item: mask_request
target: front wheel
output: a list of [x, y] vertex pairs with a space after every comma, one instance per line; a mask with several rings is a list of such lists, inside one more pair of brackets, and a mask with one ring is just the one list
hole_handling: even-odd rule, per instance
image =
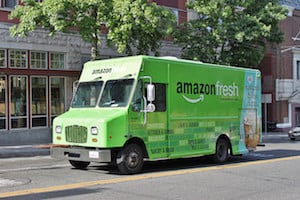
[[218, 140], [216, 146], [216, 152], [214, 156], [214, 161], [217, 163], [222, 163], [227, 161], [229, 154], [229, 146], [228, 142], [224, 139], [223, 140], [222, 138]]
[[91, 162], [87, 162], [79, 161], [69, 160], [70, 164], [77, 169], [86, 169], [90, 163]]
[[144, 157], [142, 149], [139, 145], [135, 144], [128, 144], [130, 145], [126, 145], [119, 153], [116, 160], [117, 166], [121, 174], [132, 174], [140, 172], [143, 166], [144, 161]]

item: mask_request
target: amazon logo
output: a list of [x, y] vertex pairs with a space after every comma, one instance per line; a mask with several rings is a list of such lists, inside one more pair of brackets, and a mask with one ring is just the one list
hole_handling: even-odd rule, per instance
[[[205, 96], [210, 95], [220, 96], [229, 97], [234, 97], [239, 96], [239, 90], [238, 85], [234, 82], [231, 83], [233, 84], [225, 85], [227, 84], [222, 84], [221, 81], [216, 81], [216, 83], [214, 84], [200, 83], [184, 82], [180, 82], [180, 80], [177, 84], [176, 93], [181, 94], [183, 98], [187, 101], [191, 103], [197, 103], [205, 100]], [[195, 96], [192, 99], [191, 96]]]

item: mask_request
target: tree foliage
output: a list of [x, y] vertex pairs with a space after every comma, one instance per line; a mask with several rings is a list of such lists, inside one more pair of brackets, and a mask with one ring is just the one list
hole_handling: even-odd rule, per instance
[[278, 0], [194, 0], [188, 2], [187, 7], [195, 11], [198, 17], [182, 25], [184, 26], [175, 34], [175, 41], [183, 46], [183, 51], [182, 57], [195, 60], [199, 60], [206, 62], [249, 67], [254, 67], [259, 64], [264, 54], [266, 41], [278, 43], [283, 40], [283, 34], [279, 28], [279, 21], [286, 18], [287, 10], [278, 4]]
[[56, 32], [67, 32], [71, 30], [77, 30], [84, 41], [91, 43], [92, 47], [91, 55], [92, 59], [96, 59], [99, 55], [98, 46], [100, 42], [101, 27], [104, 24], [108, 27], [108, 32], [107, 36], [111, 46], [116, 46], [119, 53], [128, 53], [132, 54], [132, 48], [137, 48], [139, 53], [147, 53], [151, 51], [155, 52], [159, 47], [160, 40], [164, 38], [170, 29], [175, 18], [165, 9], [154, 4], [148, 4], [146, 0], [114, 0], [110, 1], [104, 0], [44, 0], [39, 4], [34, 0], [23, 0], [23, 5], [17, 6], [12, 12], [10, 16], [11, 19], [15, 18], [19, 19], [19, 23], [11, 27], [10, 31], [12, 36], [26, 36], [31, 32], [39, 28], [43, 28], [49, 30], [49, 35], [55, 35]]
[[172, 30], [175, 25], [176, 20], [174, 15], [171, 11], [157, 5], [153, 3], [149, 4], [147, 0], [114, 0], [114, 8], [111, 12], [111, 16], [109, 21], [107, 23], [109, 30], [108, 37], [108, 41], [116, 45], [119, 52], [124, 52], [124, 51], [128, 54], [133, 54], [132, 47], [136, 48], [138, 54], [148, 54], [149, 49], [153, 52], [157, 53], [156, 51], [160, 45], [160, 40], [170, 35]]

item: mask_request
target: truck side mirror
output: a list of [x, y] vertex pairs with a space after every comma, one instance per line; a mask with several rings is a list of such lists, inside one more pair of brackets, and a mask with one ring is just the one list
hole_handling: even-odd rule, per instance
[[79, 84], [79, 80], [77, 80], [72, 83], [73, 87], [73, 95], [74, 95], [76, 91]]
[[154, 101], [155, 101], [155, 86], [154, 85], [150, 83], [150, 84], [147, 85], [147, 101], [151, 102]]

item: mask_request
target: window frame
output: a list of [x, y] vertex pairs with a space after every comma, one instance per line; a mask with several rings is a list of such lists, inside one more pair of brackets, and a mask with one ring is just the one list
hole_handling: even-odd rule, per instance
[[[28, 52], [27, 50], [17, 49], [9, 49], [8, 52], [9, 68], [14, 69], [28, 69]], [[25, 52], [25, 67], [17, 67], [16, 65], [14, 66], [11, 65], [11, 55], [12, 51], [17, 52]], [[15, 60], [16, 56], [14, 56], [14, 62], [19, 61], [17, 60], [16, 58]], [[20, 58], [21, 63], [24, 61], [22, 60], [24, 59]], [[21, 56], [19, 57], [22, 57], [22, 53]]]
[[[30, 79], [30, 103], [31, 107], [30, 114], [30, 126], [32, 129], [39, 128], [43, 128], [48, 127], [49, 120], [48, 119], [48, 109], [49, 107], [48, 100], [49, 102], [48, 97], [49, 96], [48, 89], [48, 77], [46, 76], [31, 76]], [[42, 115], [33, 115], [33, 90], [32, 92], [33, 86], [33, 78], [44, 78], [45, 80], [45, 93], [46, 103], [45, 107], [46, 113]], [[33, 119], [37, 118], [40, 118], [45, 117], [46, 122], [45, 126], [33, 126]]]
[[[45, 51], [30, 51], [30, 69], [37, 70], [44, 70], [48, 69], [48, 53]], [[32, 55], [33, 53], [36, 56], [39, 52], [39, 54], [43, 54], [45, 55], [45, 59], [44, 60], [35, 58], [33, 60]], [[44, 68], [38, 67], [35, 66], [34, 68], [32, 63], [33, 61], [43, 63], [44, 61]]]
[[[29, 117], [28, 119], [29, 114], [28, 101], [28, 79], [29, 77], [25, 75], [12, 75], [10, 76], [9, 77], [9, 94], [10, 92], [9, 99], [9, 105], [12, 106], [12, 88], [11, 86], [12, 78], [15, 77], [23, 78], [24, 77], [26, 81], [26, 97], [25, 95], [26, 104], [25, 102], [26, 108], [26, 115], [22, 116], [13, 116], [11, 111], [12, 111], [11, 107], [8, 109], [10, 109], [9, 118], [10, 121], [9, 126], [9, 130], [19, 130], [28, 129], [29, 121]], [[15, 119], [26, 119], [26, 125], [25, 127], [17, 128], [13, 128], [12, 123], [13, 125], [12, 120]]]
[[[3, 50], [4, 54], [4, 57], [3, 58], [4, 60], [3, 63], [4, 61], [3, 66], [0, 64], [0, 68], [7, 68], [7, 60], [6, 53], [7, 55], [6, 49], [0, 48], [0, 52], [1, 51]], [[0, 58], [1, 60], [1, 56]], [[0, 53], [0, 55], [1, 55], [1, 54]]]
[[2, 8], [11, 10], [15, 8], [15, 6], [19, 5], [20, 4], [19, 0], [14, 0], [15, 4], [13, 7], [9, 7], [5, 5], [7, 5], [7, 1], [13, 2], [11, 1], [13, 0], [0, 0], [0, 7]]
[[296, 80], [300, 80], [300, 60], [296, 60]]
[[[61, 52], [49, 52], [49, 69], [52, 70], [66, 70], [66, 54]], [[53, 68], [52, 66], [53, 62], [52, 61], [52, 56], [54, 55], [62, 55], [63, 57], [63, 67], [61, 68]]]
[[[49, 100], [48, 104], [50, 108], [49, 113], [48, 111], [50, 118], [50, 127], [52, 127], [52, 123], [54, 118], [59, 115], [66, 111], [66, 101], [67, 97], [66, 90], [66, 83], [67, 85], [66, 80], [67, 82], [66, 77], [60, 76], [50, 76], [49, 79]], [[54, 114], [53, 115], [52, 108], [53, 110], [52, 105], [52, 83], [54, 78], [62, 78], [64, 83], [64, 88], [63, 86], [64, 92], [63, 100], [64, 104], [64, 111], [62, 113]]]
[[[5, 81], [4, 88], [5, 92], [4, 97], [4, 109], [5, 111], [4, 116], [1, 117], [0, 115], [0, 119], [3, 120], [4, 118], [5, 122], [4, 124], [5, 128], [4, 129], [0, 129], [0, 131], [3, 131], [8, 130], [8, 101], [7, 103], [8, 99], [8, 95], [7, 86], [8, 81], [7, 80], [7, 76], [1, 76], [0, 74], [0, 78], [4, 78], [4, 83]], [[0, 84], [1, 86], [1, 82]]]
[[179, 24], [179, 10], [175, 8], [170, 8], [176, 19], [176, 22], [178, 26]]

